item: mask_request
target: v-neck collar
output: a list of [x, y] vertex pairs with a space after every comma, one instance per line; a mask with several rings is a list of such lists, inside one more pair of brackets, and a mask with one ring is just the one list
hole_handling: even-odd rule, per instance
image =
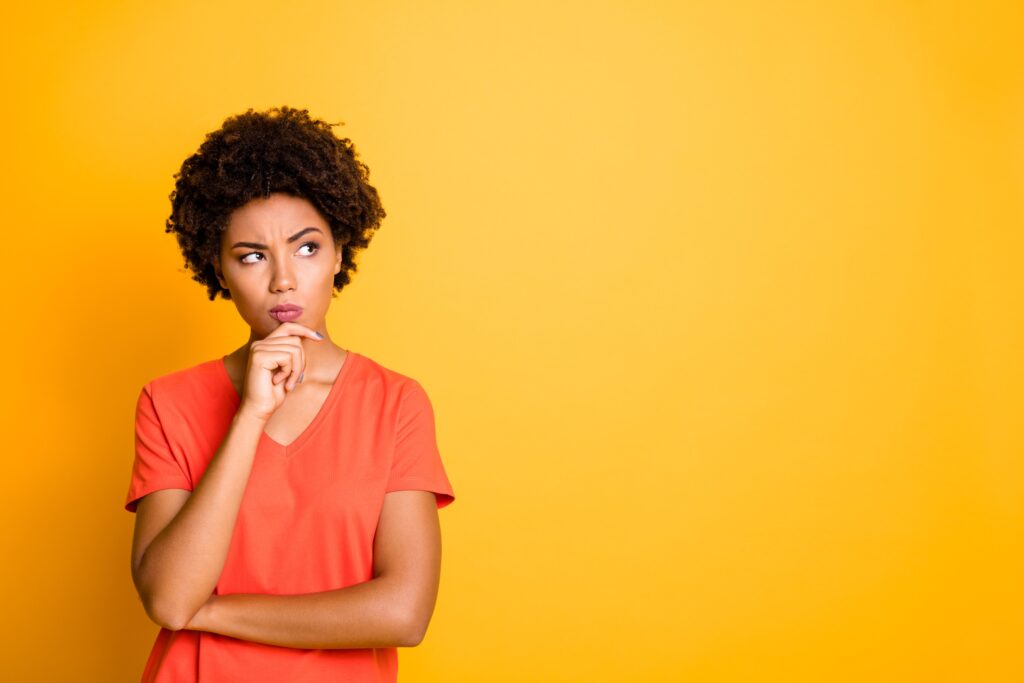
[[[313, 419], [301, 433], [290, 444], [283, 444], [273, 439], [264, 429], [261, 434], [261, 439], [282, 455], [290, 455], [302, 447], [330, 411], [340, 392], [341, 387], [345, 379], [350, 373], [351, 367], [359, 354], [349, 349], [347, 353], [345, 359], [334, 380], [327, 396]], [[241, 397], [235, 387], [227, 370], [224, 356], [213, 363], [217, 366], [218, 373], [234, 402], [233, 407], [236, 411], [241, 401]]]

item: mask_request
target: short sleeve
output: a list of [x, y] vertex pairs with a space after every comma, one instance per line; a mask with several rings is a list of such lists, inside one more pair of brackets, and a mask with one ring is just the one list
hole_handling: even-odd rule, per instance
[[418, 383], [414, 382], [400, 400], [397, 417], [394, 454], [386, 492], [401, 490], [426, 490], [435, 493], [438, 509], [445, 507], [454, 500], [454, 494], [443, 466], [436, 441], [434, 414], [431, 403], [424, 389]]
[[129, 512], [136, 512], [139, 499], [147, 494], [157, 490], [174, 488], [192, 490], [192, 484], [178, 460], [174, 456], [153, 402], [151, 383], [142, 388], [137, 401], [135, 419], [135, 454], [125, 506]]

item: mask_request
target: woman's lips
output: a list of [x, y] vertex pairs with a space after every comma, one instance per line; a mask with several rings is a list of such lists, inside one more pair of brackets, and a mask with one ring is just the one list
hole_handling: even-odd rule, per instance
[[276, 307], [270, 310], [269, 314], [275, 319], [282, 322], [294, 321], [302, 315], [303, 309], [298, 306], [289, 305], [289, 306]]

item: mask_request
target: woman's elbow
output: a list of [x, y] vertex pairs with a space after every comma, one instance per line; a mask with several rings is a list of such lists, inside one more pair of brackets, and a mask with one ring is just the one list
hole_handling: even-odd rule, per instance
[[182, 606], [181, 600], [169, 599], [165, 596], [161, 596], [153, 591], [140, 591], [139, 595], [146, 613], [150, 620], [160, 627], [173, 631], [182, 630], [189, 623], [195, 610], [191, 610], [186, 606]]
[[399, 647], [414, 647], [420, 644], [424, 639], [429, 623], [431, 615], [414, 609], [406, 609], [399, 619]]
[[177, 631], [182, 629], [188, 623], [188, 619], [183, 617], [180, 610], [176, 610], [171, 607], [160, 602], [143, 597], [142, 600], [145, 611], [152, 622], [161, 627], [173, 631]]
[[142, 564], [138, 567], [133, 569], [133, 581], [138, 596], [149, 619], [157, 625], [170, 630], [180, 630], [185, 624], [177, 617], [168, 600], [162, 597], [155, 583], [145, 570], [144, 559]]
[[400, 640], [398, 644], [401, 647], [414, 647], [419, 645], [425, 636], [426, 628], [417, 626], [407, 627], [403, 630]]

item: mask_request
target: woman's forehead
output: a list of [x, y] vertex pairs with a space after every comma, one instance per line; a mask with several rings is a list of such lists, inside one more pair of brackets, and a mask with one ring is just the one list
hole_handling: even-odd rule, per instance
[[225, 238], [230, 240], [237, 239], [259, 240], [263, 242], [287, 240], [301, 230], [308, 227], [315, 227], [324, 230], [328, 224], [313, 205], [306, 199], [280, 193], [276, 193], [266, 198], [257, 198], [231, 212], [225, 232]]

